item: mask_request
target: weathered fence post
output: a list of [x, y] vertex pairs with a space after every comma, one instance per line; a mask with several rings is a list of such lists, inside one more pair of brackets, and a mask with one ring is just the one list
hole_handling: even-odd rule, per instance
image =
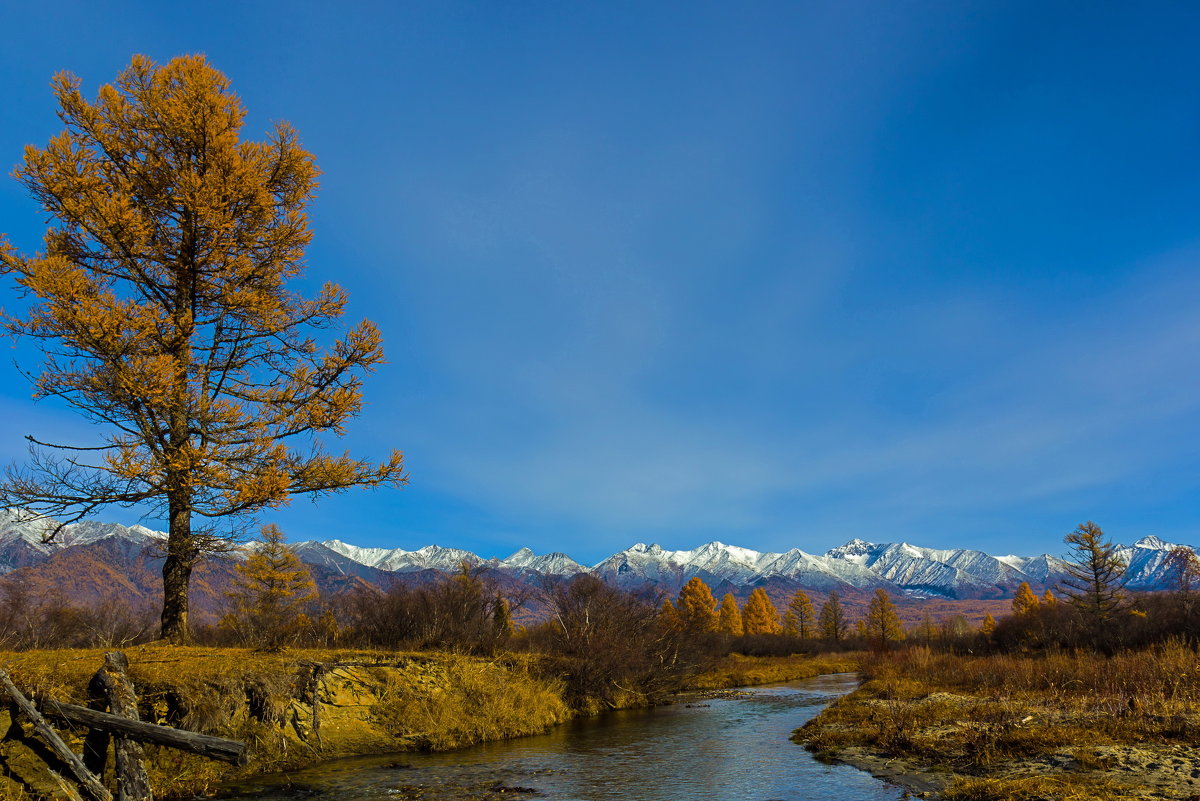
[[[104, 655], [104, 664], [93, 677], [89, 685], [89, 693], [94, 700], [105, 699], [111, 713], [138, 722], [137, 696], [127, 675], [128, 660], [122, 652], [109, 652]], [[118, 801], [152, 801], [153, 797], [144, 765], [144, 754], [141, 744], [125, 736], [118, 735], [113, 738]]]

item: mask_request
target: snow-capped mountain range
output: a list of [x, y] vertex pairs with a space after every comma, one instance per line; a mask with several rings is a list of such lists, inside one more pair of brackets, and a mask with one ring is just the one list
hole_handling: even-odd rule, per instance
[[[524, 547], [507, 558], [486, 560], [466, 550], [431, 545], [415, 550], [358, 547], [336, 539], [295, 543], [294, 548], [302, 560], [347, 575], [411, 574], [426, 571], [453, 572], [463, 564], [485, 565], [519, 578], [568, 577], [587, 571], [627, 589], [649, 584], [673, 592], [694, 576], [725, 592], [766, 585], [805, 588], [820, 592], [884, 589], [898, 593], [959, 598], [991, 598], [1008, 596], [1025, 580], [1036, 588], [1051, 587], [1063, 578], [1065, 562], [1054, 556], [993, 556], [974, 549], [930, 549], [903, 543], [873, 543], [856, 539], [817, 556], [795, 548], [778, 554], [712, 542], [691, 550], [665, 550], [659, 546], [638, 543], [588, 567], [559, 552], [539, 555]], [[63, 550], [113, 539], [131, 553], [161, 543], [167, 535], [144, 527], [88, 522], [65, 525], [48, 543], [45, 536], [59, 524], [20, 510], [0, 511], [0, 574], [41, 563]], [[1173, 544], [1150, 535], [1119, 550], [1128, 565], [1128, 586], [1133, 589], [1154, 589], [1168, 583], [1164, 561]]]

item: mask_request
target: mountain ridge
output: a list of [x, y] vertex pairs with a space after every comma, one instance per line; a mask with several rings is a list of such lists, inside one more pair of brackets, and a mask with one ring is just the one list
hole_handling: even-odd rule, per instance
[[[650, 585], [672, 593], [694, 576], [712, 585], [747, 590], [756, 586], [794, 587], [823, 592], [834, 590], [856, 592], [881, 588], [894, 593], [955, 598], [1008, 598], [1023, 581], [1040, 590], [1055, 586], [1065, 575], [1065, 561], [1050, 554], [994, 556], [973, 548], [933, 549], [906, 543], [875, 543], [857, 538], [818, 555], [795, 548], [777, 554], [714, 541], [686, 550], [667, 550], [656, 544], [637, 543], [588, 567], [559, 551], [540, 555], [524, 547], [504, 559], [486, 559], [464, 549], [428, 545], [414, 550], [356, 546], [338, 539], [300, 541], [292, 545], [302, 560], [334, 575], [354, 576], [377, 584], [433, 571], [443, 573], [458, 571], [464, 565], [490, 568], [525, 580], [570, 577], [587, 571], [621, 587], [634, 588]], [[144, 527], [89, 521], [64, 525], [20, 510], [0, 510], [0, 574], [38, 565], [71, 548], [105, 542], [122, 543], [129, 559], [140, 553], [156, 553], [166, 534]], [[1131, 589], [1157, 589], [1167, 584], [1166, 556], [1175, 545], [1149, 534], [1131, 545], [1117, 546], [1128, 566], [1126, 577]], [[57, 529], [57, 535], [47, 542], [48, 532]]]

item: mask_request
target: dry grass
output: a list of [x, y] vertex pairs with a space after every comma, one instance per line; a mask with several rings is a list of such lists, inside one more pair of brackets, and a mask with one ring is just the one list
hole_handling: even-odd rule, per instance
[[957, 781], [943, 792], [941, 797], [947, 801], [1044, 801], [1049, 798], [1058, 801], [1120, 801], [1140, 799], [1144, 796], [1130, 793], [1129, 788], [1101, 778], [1073, 776], [1059, 777], [1047, 777], [1042, 776], [1016, 779], [967, 778]]
[[[357, 650], [297, 649], [281, 652], [263, 652], [242, 648], [185, 647], [149, 644], [123, 649], [130, 662], [130, 676], [139, 687], [175, 687], [190, 681], [207, 681], [224, 676], [254, 675], [296, 669], [300, 664], [322, 662], [375, 662], [384, 664], [405, 658], [428, 658], [423, 654]], [[103, 661], [103, 654], [112, 648], [0, 652], [0, 665], [8, 669], [18, 687], [61, 700], [81, 698], [88, 681]]]
[[834, 757], [846, 747], [863, 747], [934, 770], [949, 770], [975, 776], [955, 784], [946, 798], [966, 800], [1133, 798], [1103, 775], [1114, 767], [1112, 758], [1094, 750], [1164, 749], [1191, 745], [1200, 731], [1200, 666], [1195, 649], [1181, 643], [1169, 643], [1155, 648], [1105, 657], [1087, 653], [1055, 653], [1043, 655], [952, 656], [919, 648], [867, 660], [862, 669], [867, 680], [858, 691], [837, 701], [796, 733], [795, 738], [814, 750]]
[[390, 733], [418, 748], [436, 750], [446, 750], [482, 742], [540, 733], [569, 718], [570, 712], [563, 700], [562, 686], [532, 675], [528, 670], [513, 670], [493, 663], [464, 660], [449, 664], [444, 686], [434, 693], [388, 678], [385, 694], [371, 712], [378, 724]]
[[797, 655], [778, 657], [753, 657], [734, 654], [724, 658], [712, 669], [691, 679], [685, 689], [711, 690], [797, 680], [826, 674], [858, 671], [865, 653], [835, 653], [817, 656]]

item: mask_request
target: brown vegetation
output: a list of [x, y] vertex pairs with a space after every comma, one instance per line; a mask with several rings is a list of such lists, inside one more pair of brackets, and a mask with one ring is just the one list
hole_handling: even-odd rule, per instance
[[796, 655], [762, 658], [746, 656], [741, 654], [731, 654], [721, 659], [709, 669], [685, 681], [683, 688], [711, 690], [798, 680], [821, 675], [853, 672], [858, 670], [865, 655], [861, 652], [826, 653], [818, 656]]
[[[1143, 650], [1122, 652], [1110, 657], [1083, 652], [1030, 655], [1001, 654], [970, 656], [935, 653], [921, 646], [889, 655], [875, 655], [864, 663], [865, 684], [855, 693], [838, 701], [797, 733], [797, 739], [828, 755], [844, 755], [848, 749], [861, 748], [912, 761], [917, 767], [975, 776], [979, 781], [961, 781], [949, 798], [1020, 798], [1026, 796], [1001, 793], [1006, 781], [1049, 795], [1027, 797], [1075, 798], [1099, 781], [1112, 782], [1111, 769], [1121, 762], [1137, 766], [1140, 752], [1148, 750], [1165, 763], [1175, 750], [1188, 749], [1200, 730], [1200, 676], [1195, 648], [1178, 641]], [[1174, 779], [1165, 777], [1153, 793], [1169, 793]], [[1188, 761], [1189, 770], [1200, 767]]]

